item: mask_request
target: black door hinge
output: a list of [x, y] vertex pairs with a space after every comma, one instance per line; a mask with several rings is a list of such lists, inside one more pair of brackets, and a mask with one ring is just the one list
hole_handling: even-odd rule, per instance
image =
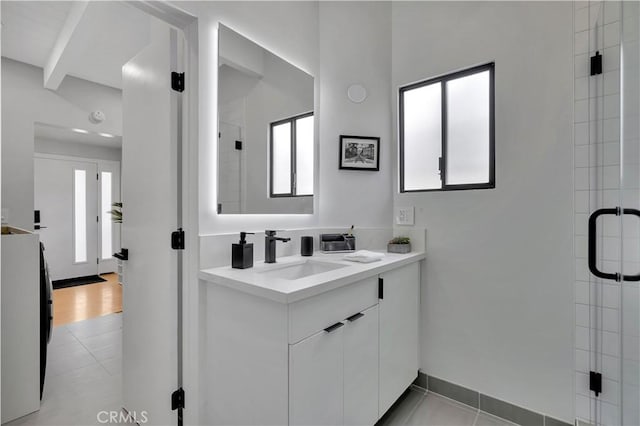
[[218, 203], [217, 206], [217, 213], [220, 214], [222, 213], [222, 208], [223, 208], [221, 203]]
[[171, 88], [176, 91], [179, 92], [183, 92], [185, 87], [185, 77], [184, 73], [172, 72], [171, 75]]
[[600, 51], [596, 51], [596, 54], [590, 58], [590, 75], [592, 76], [602, 74], [602, 55], [598, 52]]
[[383, 278], [378, 277], [378, 297], [379, 299], [383, 299], [384, 295], [384, 282]]
[[238, 140], [236, 140], [235, 143], [235, 149], [238, 150], [242, 150], [242, 141]]
[[597, 372], [591, 371], [590, 372], [590, 379], [589, 384], [591, 392], [592, 390], [595, 394], [597, 398], [599, 395], [602, 391], [602, 374]]
[[177, 250], [181, 250], [185, 249], [185, 234], [182, 228], [180, 228], [176, 231], [172, 232], [171, 237], [171, 248]]
[[183, 409], [185, 408], [185, 394], [184, 389], [180, 388], [178, 389], [172, 393], [171, 398], [171, 408], [172, 410]]

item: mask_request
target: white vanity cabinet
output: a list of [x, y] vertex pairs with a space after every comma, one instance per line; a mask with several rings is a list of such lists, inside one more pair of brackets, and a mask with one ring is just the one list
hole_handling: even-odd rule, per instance
[[293, 425], [361, 425], [374, 424], [378, 419], [378, 306], [375, 305], [290, 346], [289, 353], [289, 422]]
[[344, 329], [340, 328], [330, 332], [321, 331], [289, 347], [289, 423], [296, 425], [339, 425], [343, 423], [343, 375], [344, 361], [343, 357], [344, 337]]
[[206, 344], [204, 361], [206, 404], [205, 422], [209, 424], [336, 425], [373, 425], [401, 395], [418, 375], [418, 345], [419, 261], [424, 257], [397, 265], [382, 265], [366, 274], [361, 274], [366, 266], [354, 266], [355, 283], [324, 282], [331, 289], [289, 302], [278, 301], [239, 290], [211, 279], [212, 283], [207, 287]]
[[380, 392], [379, 413], [380, 417], [385, 413], [416, 377], [418, 366], [418, 326], [420, 293], [419, 288], [420, 271], [418, 262], [379, 275], [382, 288], [379, 304], [379, 335], [380, 359], [379, 386]]
[[362, 316], [345, 320], [344, 335], [344, 425], [373, 425], [378, 419], [378, 370], [379, 354], [378, 325], [379, 321], [378, 310], [378, 304], [362, 312]]

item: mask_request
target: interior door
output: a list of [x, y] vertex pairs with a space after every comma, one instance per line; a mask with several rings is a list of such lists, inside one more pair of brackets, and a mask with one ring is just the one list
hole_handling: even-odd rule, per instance
[[52, 281], [64, 279], [94, 275], [98, 274], [97, 253], [98, 224], [97, 217], [97, 187], [96, 183], [97, 167], [96, 163], [49, 158], [34, 158], [34, 208], [41, 211], [41, 221], [40, 238], [45, 247]]
[[128, 249], [128, 259], [123, 266], [126, 283], [123, 288], [123, 396], [125, 409], [140, 421], [154, 425], [177, 424], [176, 414], [171, 410], [171, 395], [178, 387], [178, 350], [177, 294], [178, 254], [170, 247], [170, 235], [177, 227], [178, 195], [177, 185], [178, 173], [177, 137], [178, 131], [178, 94], [171, 89], [171, 71], [176, 70], [177, 33], [153, 18], [150, 44], [123, 67], [123, 119], [122, 198], [123, 206], [122, 247]]

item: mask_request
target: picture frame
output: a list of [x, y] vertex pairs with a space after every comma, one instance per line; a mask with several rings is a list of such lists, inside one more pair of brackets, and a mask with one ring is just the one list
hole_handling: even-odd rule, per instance
[[380, 141], [379, 137], [344, 135], [340, 135], [339, 164], [339, 169], [344, 170], [379, 171], [379, 161]]

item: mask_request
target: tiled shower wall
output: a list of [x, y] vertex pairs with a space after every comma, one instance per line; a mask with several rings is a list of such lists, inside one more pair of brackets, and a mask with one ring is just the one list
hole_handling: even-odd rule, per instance
[[[574, 117], [575, 247], [576, 265], [575, 298], [576, 416], [591, 423], [610, 425], [619, 424], [620, 386], [620, 285], [612, 281], [596, 279], [589, 273], [587, 262], [587, 227], [589, 214], [598, 208], [619, 206], [620, 164], [620, 44], [621, 6], [619, 1], [585, 2], [575, 1], [574, 6], [574, 62], [575, 102]], [[614, 218], [601, 218], [599, 227], [598, 252], [599, 264], [604, 271], [617, 271], [620, 257], [620, 228]], [[597, 399], [589, 389], [589, 373], [592, 370], [601, 372], [603, 377], [603, 392]], [[603, 55], [603, 73], [596, 76], [589, 76], [590, 57], [597, 51]]]

